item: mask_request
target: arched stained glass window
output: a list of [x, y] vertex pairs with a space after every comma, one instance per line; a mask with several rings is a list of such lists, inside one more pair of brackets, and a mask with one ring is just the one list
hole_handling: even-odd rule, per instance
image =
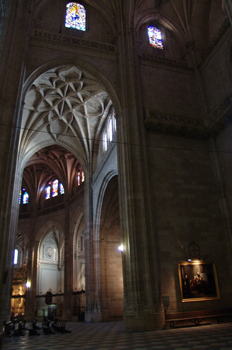
[[77, 185], [80, 186], [80, 172], [78, 172], [77, 177]]
[[45, 199], [49, 199], [49, 198], [58, 196], [59, 195], [63, 195], [65, 192], [63, 184], [57, 179], [56, 179], [53, 181], [49, 182], [45, 189]]
[[58, 195], [58, 180], [57, 179], [53, 181], [52, 186], [52, 197], [54, 197]]
[[107, 145], [108, 147], [107, 142], [107, 132], [105, 132], [103, 136], [103, 148], [105, 152], [107, 149]]
[[48, 185], [45, 190], [45, 199], [49, 199], [51, 195], [51, 185]]
[[83, 171], [81, 173], [81, 181], [84, 182], [85, 180], [85, 175]]
[[60, 194], [64, 194], [65, 192], [64, 187], [62, 183], [60, 183], [59, 186], [60, 187], [59, 190], [60, 190]]
[[161, 32], [159, 29], [153, 26], [149, 26], [147, 29], [149, 41], [150, 45], [155, 48], [163, 49], [162, 33]]
[[22, 202], [23, 204], [27, 204], [29, 201], [29, 194], [25, 191], [22, 197]]
[[25, 189], [26, 188], [22, 188], [19, 193], [19, 204], [25, 204], [29, 203], [29, 195]]
[[77, 186], [80, 186], [82, 182], [83, 183], [85, 180], [85, 175], [83, 171], [82, 169], [81, 171], [81, 167], [77, 173]]
[[111, 143], [113, 141], [114, 135], [116, 132], [117, 127], [116, 124], [116, 119], [114, 113], [109, 117], [107, 124], [107, 128], [106, 126], [103, 133], [103, 151], [107, 151], [109, 143]]
[[18, 249], [15, 249], [14, 252], [14, 259], [13, 264], [16, 265], [18, 264], [18, 258], [19, 254]]
[[66, 5], [66, 12], [65, 23], [65, 27], [69, 28], [73, 28], [79, 30], [85, 31], [86, 29], [86, 11], [83, 5], [73, 2], [71, 2]]
[[19, 204], [21, 204], [22, 194], [22, 190], [20, 190], [19, 195]]
[[108, 124], [107, 132], [108, 134], [108, 140], [111, 142], [113, 138], [113, 127], [112, 118], [110, 118]]

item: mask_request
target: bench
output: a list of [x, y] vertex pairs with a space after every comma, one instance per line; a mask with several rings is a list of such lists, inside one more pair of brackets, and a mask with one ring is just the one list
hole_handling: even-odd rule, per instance
[[46, 317], [44, 317], [44, 320], [42, 324], [42, 329], [44, 334], [47, 335], [51, 334], [55, 334], [56, 333], [52, 331], [51, 326], [50, 327], [51, 321]]
[[227, 308], [229, 309], [213, 310], [203, 310], [197, 311], [183, 312], [166, 314], [165, 317], [165, 322], [169, 322], [170, 328], [175, 328], [178, 324], [178, 327], [181, 327], [193, 325], [198, 326], [207, 319], [213, 319], [217, 321], [217, 323], [223, 322], [223, 318], [232, 316], [232, 308]]
[[63, 333], [70, 333], [72, 332], [65, 329], [66, 325], [66, 322], [68, 321], [64, 320], [60, 320], [56, 319], [54, 323], [52, 325], [53, 329], [58, 332]]

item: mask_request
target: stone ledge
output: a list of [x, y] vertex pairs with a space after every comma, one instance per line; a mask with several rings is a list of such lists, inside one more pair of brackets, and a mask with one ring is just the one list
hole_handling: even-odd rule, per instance
[[208, 129], [204, 125], [203, 121], [201, 119], [197, 118], [179, 115], [154, 110], [150, 110], [146, 109], [146, 115], [144, 123], [146, 128], [150, 131], [154, 131], [159, 133], [163, 133], [176, 134], [180, 136], [190, 137], [195, 138], [204, 138], [208, 137], [209, 133]]
[[79, 38], [67, 35], [59, 34], [41, 30], [37, 29], [35, 29], [34, 28], [32, 37], [34, 38], [38, 38], [56, 42], [74, 45], [82, 47], [86, 47], [88, 48], [106, 51], [115, 53], [116, 51], [116, 46], [112, 44], [100, 42], [84, 39]]

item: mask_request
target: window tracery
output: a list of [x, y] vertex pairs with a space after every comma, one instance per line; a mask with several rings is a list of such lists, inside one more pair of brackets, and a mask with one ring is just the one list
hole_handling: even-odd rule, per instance
[[65, 27], [70, 28], [72, 28], [83, 31], [86, 31], [86, 11], [84, 6], [78, 3], [72, 2], [68, 3], [67, 2], [66, 8]]

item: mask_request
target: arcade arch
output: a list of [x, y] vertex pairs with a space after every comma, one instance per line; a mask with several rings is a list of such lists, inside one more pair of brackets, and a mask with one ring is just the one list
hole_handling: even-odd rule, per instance
[[[92, 183], [93, 174], [101, 168], [103, 174], [108, 172], [104, 159], [112, 157], [112, 148], [116, 148], [116, 143], [112, 143], [108, 151], [102, 152], [102, 136], [107, 127], [110, 118], [115, 118], [115, 113], [111, 99], [101, 82], [97, 81], [90, 73], [81, 70], [73, 65], [63, 65], [49, 70], [36, 77], [28, 89], [24, 102], [18, 156], [18, 176], [27, 186], [31, 202], [28, 206], [28, 212], [20, 213], [19, 218], [19, 226], [28, 226], [29, 221], [33, 223], [29, 233], [30, 238], [29, 265], [32, 287], [27, 293], [27, 298], [31, 302], [26, 301], [27, 319], [31, 318], [34, 309], [38, 316], [44, 315], [44, 300], [35, 305], [33, 296], [40, 293], [44, 294], [49, 290], [60, 293], [64, 293], [64, 302], [58, 311], [67, 319], [72, 319], [74, 308], [72, 294], [81, 290], [86, 290], [87, 301], [91, 299], [90, 289], [94, 287], [97, 266], [93, 263], [95, 258], [91, 246], [94, 234], [93, 199], [94, 187]], [[53, 182], [55, 178], [64, 185], [64, 194], [45, 201], [45, 191], [49, 179]], [[80, 166], [83, 171], [85, 181], [77, 186], [77, 169], [80, 173]], [[55, 225], [47, 225], [51, 220], [58, 223], [62, 230], [57, 230]], [[120, 244], [119, 222], [117, 228], [117, 244]], [[48, 229], [45, 234], [41, 230], [41, 224]], [[116, 139], [116, 134], [108, 140], [109, 144]], [[103, 298], [101, 303], [106, 311], [107, 307]], [[115, 152], [112, 161], [116, 168]], [[57, 238], [57, 234], [62, 232], [62, 237]]]

